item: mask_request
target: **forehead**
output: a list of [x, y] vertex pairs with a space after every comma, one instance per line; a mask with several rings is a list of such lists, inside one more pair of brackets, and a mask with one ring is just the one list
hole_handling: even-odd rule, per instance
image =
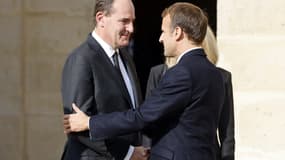
[[169, 15], [165, 15], [167, 16], [163, 17], [162, 24], [162, 29], [165, 29], [170, 27], [170, 16]]
[[135, 10], [133, 4], [130, 0], [114, 0], [114, 2], [112, 6], [112, 16], [118, 16], [122, 18], [126, 18], [135, 19]]

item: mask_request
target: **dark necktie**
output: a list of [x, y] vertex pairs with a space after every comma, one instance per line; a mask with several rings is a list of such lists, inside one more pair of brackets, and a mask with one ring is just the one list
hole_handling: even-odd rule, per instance
[[114, 62], [114, 67], [121, 73], [119, 65], [119, 63], [118, 54], [120, 53], [116, 52], [115, 52], [112, 57]]
[[[115, 52], [112, 57], [114, 64], [114, 66], [119, 73], [119, 74], [122, 79], [124, 83], [122, 84], [124, 84], [127, 89], [128, 87], [124, 80], [119, 64], [119, 58], [118, 60], [119, 54], [118, 52]], [[131, 95], [134, 100], [135, 98], [136, 95], [133, 95], [136, 93], [131, 94], [130, 92], [133, 92], [132, 88], [132, 84], [129, 84], [131, 90], [128, 89], [128, 92], [131, 98]], [[136, 103], [135, 105], [135, 100], [134, 103], [132, 103], [135, 108]]]

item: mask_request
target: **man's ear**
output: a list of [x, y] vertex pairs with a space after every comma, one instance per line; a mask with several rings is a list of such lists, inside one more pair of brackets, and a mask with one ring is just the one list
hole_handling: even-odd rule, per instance
[[175, 27], [174, 32], [175, 39], [177, 40], [177, 41], [182, 39], [184, 36], [183, 31], [181, 27]]
[[105, 24], [104, 23], [104, 12], [97, 12], [96, 15], [95, 19], [96, 18], [97, 25], [98, 27], [102, 27], [103, 28]]

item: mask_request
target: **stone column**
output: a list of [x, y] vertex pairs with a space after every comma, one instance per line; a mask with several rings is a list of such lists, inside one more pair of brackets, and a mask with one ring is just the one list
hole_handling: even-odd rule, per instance
[[16, 160], [21, 159], [23, 151], [24, 140], [23, 119], [23, 112], [22, 105], [23, 99], [22, 92], [23, 94], [22, 79], [22, 55], [21, 50], [23, 46], [22, 43], [22, 17], [21, 13], [22, 11], [21, 4], [20, 0], [11, 1], [7, 0], [1, 0], [0, 3], [0, 68], [0, 103], [1, 108], [0, 115], [0, 139], [1, 143], [0, 148], [0, 159], [11, 159]]
[[285, 120], [284, 116], [285, 108], [285, 53], [284, 55], [285, 47], [285, 0], [279, 0], [267, 1], [265, 0], [218, 0], [217, 35], [221, 59], [220, 58], [219, 65], [231, 71], [233, 80], [235, 104], [236, 132], [236, 159], [241, 160], [283, 160], [285, 153], [285, 141], [283, 137], [285, 134]]
[[61, 74], [63, 65], [68, 53], [86, 39], [87, 35], [92, 29], [92, 12], [94, 4], [94, 0], [87, 0], [83, 1], [75, 0], [62, 1], [58, 0], [0, 0], [0, 66], [1, 70], [0, 79], [0, 100], [1, 104], [0, 121], [0, 159], [15, 160], [47, 160], [60, 159], [64, 144], [65, 138], [62, 127], [62, 120], [63, 110], [61, 102], [60, 86]]

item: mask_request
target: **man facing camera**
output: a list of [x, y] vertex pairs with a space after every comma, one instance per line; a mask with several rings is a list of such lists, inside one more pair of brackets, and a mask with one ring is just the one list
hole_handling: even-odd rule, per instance
[[[74, 113], [71, 104], [75, 103], [80, 106], [80, 110], [89, 116], [104, 114], [135, 109], [141, 102], [141, 95], [135, 68], [132, 60], [128, 53], [121, 48], [128, 45], [133, 29], [133, 23], [135, 19], [135, 13], [133, 4], [131, 0], [95, 0], [94, 16], [95, 28], [88, 36], [86, 41], [84, 42], [69, 55], [64, 66], [62, 77], [62, 96], [63, 100], [64, 114], [69, 114]], [[88, 131], [67, 134], [68, 138], [65, 147], [62, 159], [67, 160], [110, 160], [147, 159], [146, 149], [139, 146], [142, 141], [138, 132], [134, 132], [120, 136], [116, 136], [100, 140], [91, 141]]]

